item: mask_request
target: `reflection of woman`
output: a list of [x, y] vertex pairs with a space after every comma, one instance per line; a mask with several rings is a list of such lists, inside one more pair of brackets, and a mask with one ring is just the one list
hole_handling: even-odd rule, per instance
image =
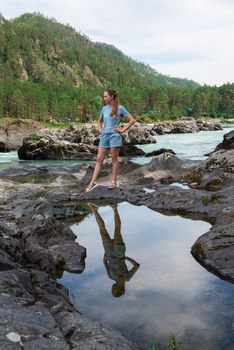
[[[140, 265], [134, 260], [130, 258], [125, 256], [126, 247], [121, 234], [121, 223], [119, 215], [117, 209], [117, 205], [111, 205], [114, 211], [114, 218], [115, 226], [114, 237], [115, 238], [111, 239], [106, 229], [105, 224], [103, 220], [98, 212], [98, 208], [96, 205], [89, 203], [90, 206], [95, 216], [97, 223], [99, 227], [105, 253], [103, 259], [104, 264], [109, 278], [113, 279], [115, 282], [112, 287], [112, 296], [119, 297], [125, 293], [125, 282], [130, 280], [138, 269]], [[132, 269], [128, 270], [126, 263], [127, 260], [133, 265]]]

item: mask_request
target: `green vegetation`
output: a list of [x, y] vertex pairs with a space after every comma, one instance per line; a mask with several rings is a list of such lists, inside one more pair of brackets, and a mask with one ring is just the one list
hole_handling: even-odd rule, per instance
[[56, 122], [63, 123], [92, 121], [97, 119], [102, 103], [102, 94], [105, 89], [110, 88], [116, 89], [119, 93], [121, 103], [134, 115], [140, 116], [140, 120], [153, 121], [179, 118], [183, 116], [192, 116], [196, 118], [232, 118], [234, 114], [234, 84], [226, 84], [220, 87], [200, 86], [196, 82], [185, 79], [174, 78], [160, 74], [148, 65], [136, 61], [125, 55], [112, 45], [92, 42], [87, 36], [75, 31], [72, 27], [58, 23], [55, 19], [49, 19], [39, 13], [27, 13], [12, 20], [5, 20], [0, 14], [0, 117], [31, 118], [39, 121], [50, 122], [49, 126], [56, 126]]
[[29, 138], [30, 138], [31, 141], [36, 143], [36, 142], [40, 140], [40, 136], [38, 134], [34, 133], [32, 133]]
[[219, 196], [213, 196], [210, 198], [206, 198], [202, 199], [202, 203], [205, 207], [206, 206], [210, 204], [220, 204], [222, 203], [218, 197]]
[[193, 254], [198, 257], [201, 258], [204, 256], [204, 249], [202, 243], [198, 242], [199, 243], [195, 243], [192, 247], [192, 249], [191, 249]]
[[221, 178], [215, 178], [211, 179], [208, 183], [206, 187], [215, 187], [221, 185], [223, 182]]
[[[181, 348], [178, 344], [177, 339], [178, 333], [172, 333], [170, 336], [170, 341], [168, 345], [168, 349], [175, 350], [181, 350]], [[159, 350], [161, 349], [160, 345], [158, 346], [152, 345], [147, 349], [150, 350]]]
[[180, 346], [178, 345], [176, 337], [179, 335], [175, 333], [172, 333], [170, 337], [170, 341], [168, 345], [171, 350], [181, 350]]

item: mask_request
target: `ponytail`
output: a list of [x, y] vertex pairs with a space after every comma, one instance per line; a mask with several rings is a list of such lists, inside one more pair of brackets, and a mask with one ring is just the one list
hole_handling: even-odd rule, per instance
[[111, 96], [113, 97], [113, 105], [111, 113], [111, 116], [116, 117], [118, 113], [118, 109], [119, 105], [118, 100], [118, 93], [114, 90], [107, 90], [107, 93]]

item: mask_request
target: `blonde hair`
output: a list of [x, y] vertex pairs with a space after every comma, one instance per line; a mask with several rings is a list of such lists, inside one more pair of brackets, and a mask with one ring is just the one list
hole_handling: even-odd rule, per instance
[[114, 90], [107, 90], [106, 92], [111, 96], [113, 97], [113, 105], [111, 113], [111, 116], [116, 117], [118, 112], [119, 103], [118, 102], [118, 93]]

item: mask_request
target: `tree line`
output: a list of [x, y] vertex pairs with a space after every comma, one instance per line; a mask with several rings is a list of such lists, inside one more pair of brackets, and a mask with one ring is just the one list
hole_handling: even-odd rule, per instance
[[[48, 83], [42, 85], [28, 81], [26, 82], [8, 80], [0, 83], [0, 117], [32, 118], [39, 121], [49, 115], [58, 122], [74, 121], [85, 122], [95, 120], [98, 116], [103, 103], [102, 96], [104, 90], [103, 86], [98, 88], [87, 86], [76, 88], [71, 84], [67, 83], [60, 84]], [[234, 84], [226, 84], [219, 87], [203, 86], [195, 90], [177, 87], [168, 87], [162, 86], [156, 87], [150, 90], [139, 91], [134, 88], [114, 87], [119, 93], [119, 97], [120, 103], [124, 105], [134, 116], [147, 116], [152, 120], [156, 119], [161, 120], [174, 119], [186, 116], [220, 118], [232, 118], [234, 115]]]

